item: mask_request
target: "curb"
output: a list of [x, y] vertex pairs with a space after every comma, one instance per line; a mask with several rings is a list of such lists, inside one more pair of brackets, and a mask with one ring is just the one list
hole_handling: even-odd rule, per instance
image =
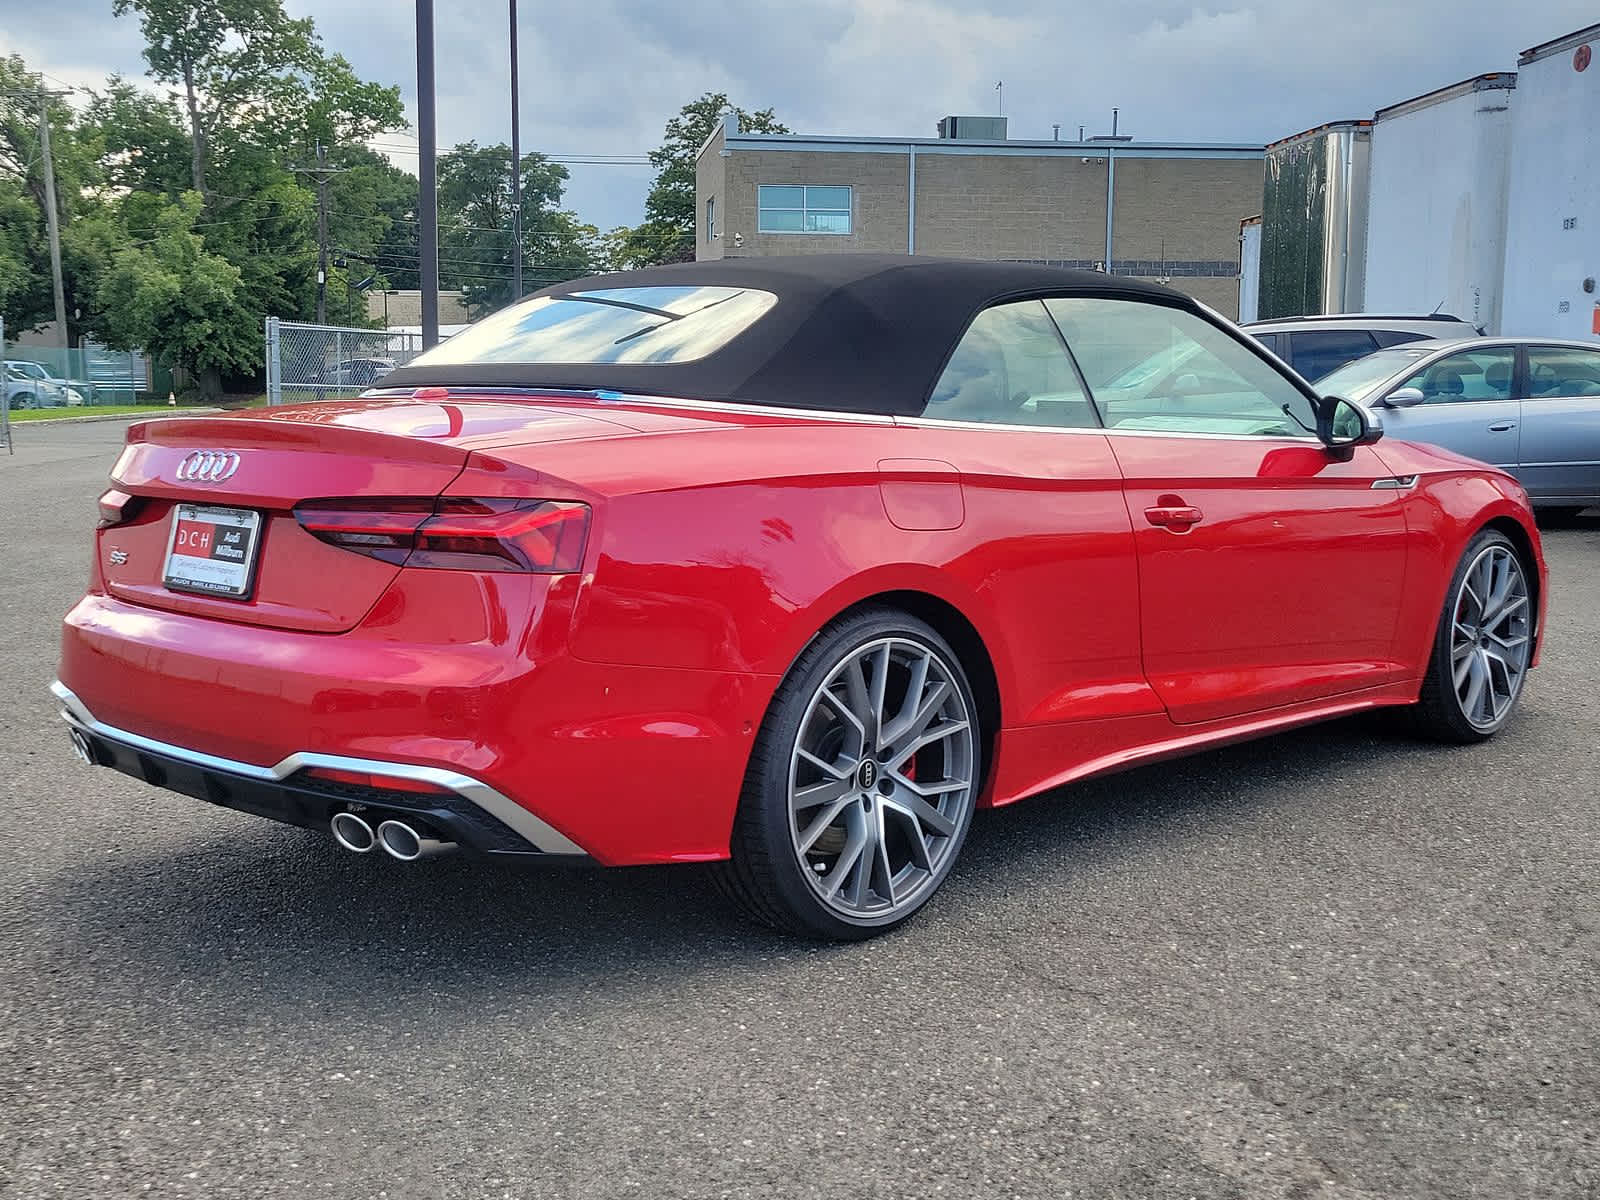
[[103, 415], [11, 421], [9, 425], [13, 436], [19, 428], [56, 426], [74, 424], [161, 419], [178, 416], [209, 415], [230, 411], [222, 408], [210, 407], [200, 408], [181, 408], [163, 413], [157, 411]]

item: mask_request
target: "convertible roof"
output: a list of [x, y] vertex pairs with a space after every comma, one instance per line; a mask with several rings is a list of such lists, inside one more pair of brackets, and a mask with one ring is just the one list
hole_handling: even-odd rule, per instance
[[953, 346], [977, 312], [997, 302], [1053, 295], [1123, 296], [1193, 308], [1195, 302], [1175, 291], [1123, 277], [1035, 264], [871, 254], [818, 254], [748, 259], [735, 258], [649, 268], [567, 281], [533, 294], [546, 297], [599, 289], [681, 285], [730, 286], [768, 291], [779, 297], [773, 308], [715, 352], [690, 362], [582, 364], [482, 362], [401, 367], [380, 380], [383, 390], [430, 385], [591, 389], [792, 407], [908, 415], [920, 413]]

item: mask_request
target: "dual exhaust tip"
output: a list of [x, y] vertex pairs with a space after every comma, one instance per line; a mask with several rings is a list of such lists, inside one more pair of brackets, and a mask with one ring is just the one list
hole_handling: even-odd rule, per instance
[[375, 827], [355, 812], [341, 811], [332, 817], [330, 827], [333, 838], [341, 847], [353, 853], [366, 853], [379, 848], [399, 861], [412, 862], [449, 853], [457, 848], [456, 843], [432, 837], [420, 832], [408, 822], [392, 818], [384, 820]]

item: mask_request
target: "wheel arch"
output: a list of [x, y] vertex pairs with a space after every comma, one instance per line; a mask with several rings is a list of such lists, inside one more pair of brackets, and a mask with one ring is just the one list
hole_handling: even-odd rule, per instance
[[947, 597], [915, 587], [891, 587], [858, 596], [816, 620], [811, 635], [795, 652], [783, 672], [785, 677], [810, 641], [831, 623], [868, 608], [895, 608], [928, 624], [952, 647], [966, 673], [979, 711], [982, 748], [980, 794], [991, 776], [995, 745], [1002, 725], [1004, 710], [1000, 678], [991, 645], [969, 615]]
[[1545, 610], [1544, 581], [1541, 566], [1542, 558], [1536, 546], [1533, 535], [1519, 520], [1508, 514], [1500, 514], [1488, 520], [1479, 530], [1491, 530], [1501, 533], [1511, 541], [1521, 562], [1533, 595], [1533, 608], [1536, 615], [1535, 632], [1535, 649], [1533, 662], [1537, 663], [1537, 653], [1542, 640]]

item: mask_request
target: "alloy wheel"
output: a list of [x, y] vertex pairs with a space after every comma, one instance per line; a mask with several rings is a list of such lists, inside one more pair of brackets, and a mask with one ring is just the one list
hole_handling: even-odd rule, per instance
[[1463, 574], [1452, 608], [1451, 653], [1452, 682], [1462, 715], [1479, 732], [1490, 732], [1503, 722], [1519, 694], [1527, 669], [1532, 643], [1532, 605], [1525, 573], [1514, 551], [1503, 544], [1486, 545]]
[[880, 923], [915, 908], [947, 871], [975, 798], [976, 728], [955, 668], [935, 649], [911, 638], [888, 636], [854, 648], [823, 678], [805, 709], [789, 764], [788, 801], [791, 844], [810, 886], [826, 906], [847, 920]]

